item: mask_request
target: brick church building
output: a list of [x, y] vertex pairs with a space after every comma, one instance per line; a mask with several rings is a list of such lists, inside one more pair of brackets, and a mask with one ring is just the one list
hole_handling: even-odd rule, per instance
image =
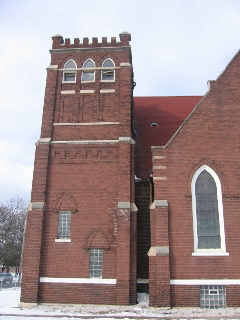
[[137, 291], [148, 291], [150, 306], [165, 307], [183, 306], [209, 308], [222, 308], [228, 306], [240, 306], [240, 72], [240, 53], [236, 55], [217, 79], [208, 83], [208, 90], [205, 96], [151, 97], [133, 97], [134, 83], [129, 32], [122, 32], [118, 41], [113, 37], [109, 43], [106, 38], [88, 40], [75, 38], [73, 43], [59, 35], [52, 36], [51, 62], [47, 70], [46, 88], [42, 121], [41, 136], [36, 145], [36, 150], [32, 190], [25, 236], [21, 306], [33, 305], [37, 303], [106, 304], [128, 305], [137, 303]]

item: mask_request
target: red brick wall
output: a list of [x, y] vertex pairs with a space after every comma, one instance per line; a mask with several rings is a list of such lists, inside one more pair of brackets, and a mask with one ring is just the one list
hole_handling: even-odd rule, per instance
[[52, 284], [41, 283], [39, 289], [39, 300], [43, 303], [63, 303], [70, 304], [68, 303], [75, 304], [89, 304], [90, 302], [93, 304], [116, 304], [116, 290], [115, 285], [98, 285], [86, 284], [82, 285], [78, 284], [56, 284], [50, 283]]
[[[45, 203], [45, 210], [41, 221], [31, 213], [26, 232], [26, 248], [24, 256], [24, 280], [21, 302], [47, 302], [125, 304], [136, 303], [136, 211], [130, 208], [130, 203], [134, 203], [134, 146], [131, 141], [132, 83], [131, 50], [129, 45], [130, 35], [121, 33], [119, 43], [112, 37], [110, 45], [104, 38], [101, 44], [94, 37], [92, 45], [85, 39], [81, 44], [77, 38], [73, 44], [59, 37], [53, 37], [53, 50], [51, 50], [51, 65], [48, 70], [41, 135], [41, 143], [37, 147], [32, 194], [32, 201]], [[103, 279], [117, 279], [117, 285], [106, 285], [41, 283], [38, 290], [39, 277], [68, 278], [89, 278], [89, 253], [87, 245], [90, 235], [96, 231], [104, 238], [103, 243], [99, 243], [100, 248], [104, 245], [103, 262]], [[63, 65], [70, 59], [74, 59], [79, 69], [88, 58], [94, 59], [96, 66], [95, 83], [81, 83], [81, 70], [76, 70], [76, 83], [62, 83]], [[72, 210], [70, 236], [72, 242], [55, 242], [58, 231], [58, 210]], [[105, 58], [112, 58], [115, 64], [115, 82], [100, 82], [100, 68]], [[32, 245], [36, 241], [37, 253], [32, 252]], [[80, 93], [80, 90], [94, 90], [94, 93]], [[33, 227], [37, 220], [39, 229], [36, 231]], [[75, 90], [74, 95], [63, 91]], [[115, 90], [105, 93], [100, 90]], [[50, 138], [48, 142], [42, 138]], [[34, 239], [35, 231], [38, 236]], [[105, 140], [104, 144], [98, 140]], [[106, 122], [115, 122], [107, 125]], [[32, 290], [28, 291], [31, 284]], [[30, 258], [35, 256], [34, 261]]]
[[[239, 200], [239, 159], [240, 111], [239, 107], [240, 81], [239, 73], [240, 63], [239, 54], [216, 82], [212, 82], [211, 89], [173, 140], [166, 148], [153, 148], [154, 164], [158, 167], [154, 170], [155, 184], [155, 199], [167, 199], [169, 206], [169, 232], [170, 254], [170, 269], [171, 279], [240, 279], [240, 272], [238, 267], [240, 262], [239, 250], [240, 242], [239, 214], [240, 209]], [[223, 208], [226, 242], [226, 250], [230, 256], [192, 256], [194, 249], [191, 184], [192, 178], [197, 169], [205, 163], [215, 171], [221, 181], [223, 198]], [[190, 300], [191, 290], [186, 286], [179, 288], [172, 288], [173, 305], [193, 306], [197, 305], [197, 297], [194, 293]], [[166, 166], [166, 169], [160, 169], [159, 166]]]

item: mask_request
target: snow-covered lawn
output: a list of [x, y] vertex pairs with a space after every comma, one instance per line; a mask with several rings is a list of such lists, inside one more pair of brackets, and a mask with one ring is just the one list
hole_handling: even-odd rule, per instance
[[185, 319], [189, 317], [192, 319], [196, 317], [199, 318], [211, 317], [224, 318], [228, 317], [232, 319], [236, 319], [240, 317], [240, 308], [233, 308], [208, 310], [197, 308], [175, 308], [171, 309], [167, 308], [154, 308], [148, 306], [148, 296], [145, 294], [139, 294], [138, 296], [139, 304], [132, 306], [120, 306], [98, 305], [39, 305], [35, 307], [19, 309], [18, 305], [20, 298], [20, 288], [0, 289], [0, 318], [6, 320], [31, 320], [42, 319], [46, 320], [51, 319], [67, 319], [71, 316], [75, 316], [79, 319], [83, 316], [91, 316], [91, 319], [94, 319], [94, 316], [101, 316], [101, 319], [107, 319], [109, 320], [114, 319], [115, 316], [127, 319], [134, 316], [141, 317], [144, 319], [151, 317], [156, 319], [157, 317], [162, 318], [178, 318]]

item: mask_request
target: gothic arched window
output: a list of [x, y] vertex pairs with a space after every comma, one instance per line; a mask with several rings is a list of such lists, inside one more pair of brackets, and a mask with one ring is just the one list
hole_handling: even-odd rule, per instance
[[223, 215], [222, 194], [220, 181], [216, 173], [211, 168], [206, 165], [204, 165], [197, 170], [193, 177], [192, 184], [192, 198], [194, 233], [194, 253], [206, 255], [209, 254], [226, 253]]
[[95, 64], [93, 60], [89, 58], [83, 64], [83, 68], [87, 70], [85, 71], [84, 69], [82, 72], [82, 76], [81, 80], [85, 82], [86, 81], [94, 82], [95, 80]]
[[65, 63], [64, 68], [65, 70], [66, 68], [66, 72], [64, 69], [63, 75], [63, 82], [76, 82], [76, 71], [73, 69], [76, 69], [77, 66], [74, 60], [71, 59], [69, 60]]
[[108, 58], [103, 61], [102, 66], [104, 68], [101, 72], [101, 80], [106, 81], [114, 81], [115, 79], [115, 71], [114, 69], [115, 65], [112, 59]]

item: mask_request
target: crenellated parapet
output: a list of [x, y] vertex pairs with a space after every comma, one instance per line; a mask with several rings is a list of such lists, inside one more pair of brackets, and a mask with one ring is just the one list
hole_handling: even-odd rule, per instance
[[64, 38], [59, 34], [54, 35], [52, 38], [53, 42], [52, 45], [52, 49], [56, 49], [75, 48], [83, 48], [104, 47], [110, 47], [129, 46], [129, 42], [131, 41], [131, 34], [125, 31], [126, 32], [123, 32], [119, 35], [120, 39], [118, 43], [116, 37], [111, 37], [111, 41], [109, 42], [107, 41], [107, 37], [102, 37], [101, 42], [98, 41], [100, 40], [96, 37], [92, 37], [92, 42], [89, 42], [89, 38], [83, 38], [82, 43], [79, 38], [74, 38], [74, 42], [72, 44], [69, 38], [62, 39]]

